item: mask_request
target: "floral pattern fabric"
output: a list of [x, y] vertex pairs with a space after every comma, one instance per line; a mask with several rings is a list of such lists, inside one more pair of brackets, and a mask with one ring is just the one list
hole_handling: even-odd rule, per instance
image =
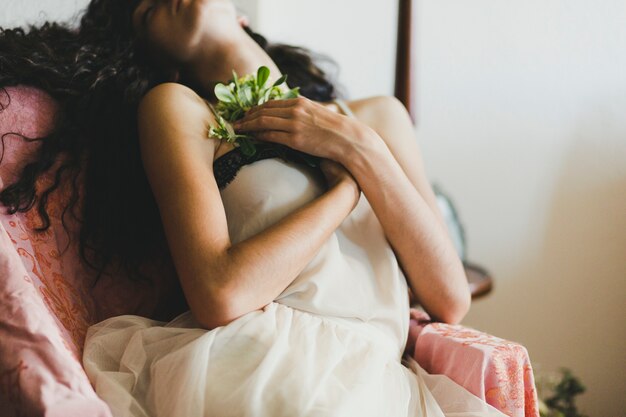
[[439, 323], [427, 323], [422, 321], [416, 330], [412, 331], [417, 334], [413, 357], [428, 372], [434, 374], [444, 374], [499, 410], [512, 417], [539, 417], [537, 394], [531, 365], [527, 351], [522, 345], [493, 336], [464, 326]]

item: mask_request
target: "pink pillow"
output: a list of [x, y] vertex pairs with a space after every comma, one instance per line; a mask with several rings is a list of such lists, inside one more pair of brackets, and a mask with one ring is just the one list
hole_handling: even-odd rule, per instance
[[[127, 314], [154, 315], [159, 297], [175, 279], [173, 270], [155, 277], [160, 279], [156, 285], [132, 282], [117, 276], [105, 275], [93, 286], [94, 273], [79, 262], [76, 238], [64, 253], [68, 238], [60, 219], [63, 207], [70, 190], [67, 182], [50, 195], [48, 207], [52, 227], [40, 234], [33, 230], [42, 223], [35, 208], [26, 213], [6, 214], [6, 208], [0, 205], [0, 410], [6, 415], [110, 416], [109, 408], [95, 394], [81, 366], [82, 348], [87, 328], [94, 323], [114, 315]], [[0, 190], [13, 182], [23, 167], [34, 155], [41, 142], [26, 142], [17, 136], [5, 133], [16, 132], [32, 138], [44, 135], [51, 128], [55, 111], [55, 102], [39, 89], [20, 86], [0, 91], [0, 134], [4, 141], [4, 154], [0, 166]], [[38, 191], [53, 181], [52, 176], [49, 172], [37, 182]], [[66, 215], [65, 220], [73, 234], [79, 230], [72, 216]]]
[[[62, 242], [65, 235], [56, 235], [57, 228], [53, 228], [42, 234], [36, 234], [33, 230], [35, 213], [7, 215], [3, 207], [0, 216], [0, 346], [0, 408], [10, 415], [76, 415], [111, 416], [108, 408], [95, 394], [82, 368], [80, 361], [80, 341], [93, 317], [94, 308], [77, 288], [71, 286], [65, 278], [64, 268], [69, 266], [59, 254], [58, 238]], [[0, 92], [0, 102], [4, 108], [0, 116], [0, 130], [4, 144], [0, 174], [0, 189], [11, 183], [39, 146], [38, 142], [24, 142], [19, 136], [4, 133], [15, 132], [34, 137], [44, 134], [52, 125], [55, 108], [53, 101], [40, 91], [32, 88], [10, 88]]]

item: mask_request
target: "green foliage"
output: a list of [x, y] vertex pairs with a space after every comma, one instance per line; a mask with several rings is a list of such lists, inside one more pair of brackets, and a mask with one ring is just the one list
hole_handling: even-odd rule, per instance
[[215, 107], [211, 106], [217, 122], [217, 126], [211, 126], [209, 130], [209, 137], [233, 143], [240, 147], [245, 156], [253, 156], [256, 151], [255, 145], [256, 141], [253, 137], [243, 134], [237, 134], [232, 127], [231, 123], [244, 117], [245, 113], [255, 106], [260, 105], [270, 100], [295, 98], [299, 96], [299, 88], [288, 89], [285, 93], [280, 86], [286, 82], [288, 75], [284, 75], [271, 85], [266, 85], [270, 75], [270, 70], [262, 65], [257, 71], [256, 76], [250, 74], [239, 78], [233, 69], [233, 79], [227, 84], [218, 83], [213, 90], [218, 101]]
[[550, 387], [550, 394], [540, 400], [540, 413], [541, 417], [587, 417], [579, 413], [575, 404], [575, 397], [584, 392], [586, 388], [582, 384], [579, 379], [574, 376], [569, 369], [560, 369], [561, 379]]

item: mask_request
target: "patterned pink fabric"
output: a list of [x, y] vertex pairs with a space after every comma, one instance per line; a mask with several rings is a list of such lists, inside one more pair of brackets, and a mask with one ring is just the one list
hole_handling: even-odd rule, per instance
[[[62, 208], [71, 191], [65, 184], [50, 196], [48, 209], [53, 224], [45, 233], [37, 233], [34, 229], [42, 223], [35, 210], [9, 215], [0, 206], [0, 408], [2, 416], [13, 417], [22, 416], [111, 417], [109, 409], [95, 394], [81, 366], [82, 347], [87, 326], [114, 315], [133, 314], [152, 316], [160, 309], [159, 300], [168, 299], [175, 276], [173, 270], [152, 274], [158, 281], [154, 287], [105, 275], [96, 285], [92, 285], [93, 272], [85, 268], [79, 261], [75, 237], [69, 241], [61, 223]], [[514, 416], [521, 416], [518, 410], [525, 410], [526, 416], [536, 417], [536, 396], [526, 352], [523, 347], [464, 327], [433, 324], [421, 327], [428, 318], [418, 316], [414, 311], [408, 351], [415, 349], [415, 359], [430, 373], [444, 373], [496, 407]], [[0, 93], [0, 131], [4, 145], [4, 153], [0, 150], [0, 190], [10, 184], [38, 148], [39, 142], [26, 142], [14, 135], [2, 135], [8, 132], [17, 132], [29, 137], [40, 137], [52, 126], [55, 108], [53, 101], [38, 89], [18, 87]], [[64, 217], [72, 233], [76, 233], [78, 226], [70, 213]], [[49, 174], [38, 182], [38, 190], [53, 180]]]
[[428, 372], [434, 374], [444, 374], [496, 408], [509, 416], [516, 417], [539, 417], [537, 396], [532, 369], [527, 351], [523, 346], [464, 326], [439, 323], [421, 324], [421, 327], [414, 321], [412, 332], [417, 334], [413, 358]]
[[[145, 283], [137, 283], [105, 275], [93, 286], [94, 273], [79, 262], [76, 234], [77, 222], [70, 212], [66, 214], [65, 221], [73, 235], [71, 242], [61, 223], [62, 211], [70, 192], [69, 182], [63, 182], [61, 187], [51, 194], [48, 203], [51, 226], [45, 233], [33, 230], [43, 223], [35, 210], [8, 215], [4, 207], [0, 207], [0, 408], [6, 416], [38, 415], [83, 416], [111, 416], [108, 408], [95, 394], [82, 368], [81, 357], [86, 330], [93, 323], [115, 315], [127, 314], [154, 315], [160, 294], [168, 288], [161, 281], [172, 278], [172, 269], [153, 276], [159, 280], [155, 286]], [[19, 133], [33, 139], [45, 134], [52, 125], [55, 108], [53, 101], [38, 89], [19, 87], [0, 92], [0, 134], [5, 147], [0, 149], [0, 190], [12, 183], [26, 163], [32, 159], [41, 142], [28, 142], [11, 132]], [[50, 172], [38, 181], [36, 189], [41, 190], [53, 181]]]
[[[95, 307], [89, 295], [71, 250], [60, 254], [68, 239], [59, 227], [58, 192], [50, 203], [53, 227], [44, 233], [35, 233], [33, 229], [38, 223], [34, 209], [25, 214], [6, 215], [3, 207], [0, 219], [0, 406], [5, 416], [53, 415], [64, 416], [111, 416], [108, 408], [95, 394], [82, 368], [80, 360], [82, 342], [88, 325], [95, 319]], [[4, 133], [17, 132], [33, 138], [45, 133], [53, 121], [54, 105], [50, 98], [35, 89], [19, 88], [0, 92], [0, 103], [5, 109], [0, 115], [0, 126], [4, 147], [0, 169], [0, 189], [10, 184], [39, 146], [38, 142], [25, 142], [17, 136]]]

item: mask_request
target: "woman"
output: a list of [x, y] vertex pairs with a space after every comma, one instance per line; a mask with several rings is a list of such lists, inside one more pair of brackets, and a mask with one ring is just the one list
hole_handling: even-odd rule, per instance
[[[277, 64], [241, 24], [230, 0], [134, 1], [92, 1], [77, 35], [86, 44], [98, 46], [67, 53], [86, 62], [74, 77], [90, 86], [86, 111], [101, 133], [119, 115], [128, 128], [136, 115], [139, 155], [162, 222], [164, 234], [190, 311], [165, 324], [136, 316], [114, 317], [90, 328], [85, 347], [84, 365], [97, 392], [119, 416], [308, 416], [312, 415], [467, 416], [502, 415], [450, 381], [426, 375], [413, 360], [400, 364], [408, 327], [407, 281], [424, 309], [439, 320], [456, 324], [469, 309], [469, 294], [463, 271], [425, 178], [407, 114], [396, 100], [381, 97], [346, 103], [303, 98], [271, 102], [251, 110], [235, 128], [269, 144], [279, 144], [322, 158], [322, 177], [304, 165], [271, 157], [243, 165], [236, 148], [207, 137], [208, 126], [216, 122], [208, 104], [214, 84], [229, 78], [233, 69], [239, 74], [253, 73], [261, 64], [270, 68], [273, 80], [282, 74]], [[111, 184], [97, 174], [99, 151], [115, 148], [99, 134], [85, 145], [88, 159], [85, 188], [87, 227], [98, 230], [90, 197]], [[98, 70], [88, 65], [104, 53], [128, 58], [135, 66], [123, 61]], [[84, 240], [107, 246], [106, 234], [80, 232]], [[101, 29], [117, 19], [130, 23], [106, 37]], [[148, 259], [164, 248], [147, 241], [153, 250], [135, 254], [134, 260]], [[136, 248], [128, 244], [117, 251], [121, 261]], [[119, 109], [111, 110], [110, 100], [124, 97]], [[68, 99], [66, 107], [79, 109], [81, 101]], [[99, 261], [104, 265], [112, 257], [106, 251]], [[137, 87], [130, 95], [121, 84]]]

